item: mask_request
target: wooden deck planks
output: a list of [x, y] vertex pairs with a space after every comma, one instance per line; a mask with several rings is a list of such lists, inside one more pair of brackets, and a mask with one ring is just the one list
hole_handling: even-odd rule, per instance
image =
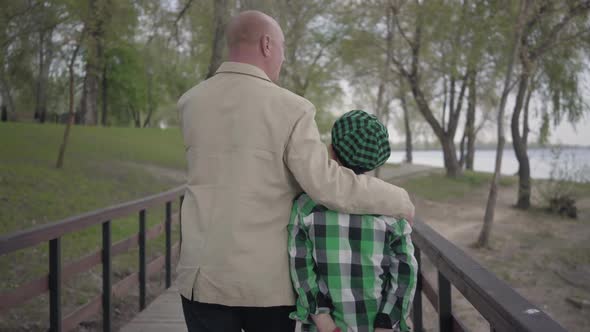
[[121, 332], [159, 332], [163, 331], [172, 332], [186, 332], [187, 330], [183, 316], [180, 296], [176, 287], [174, 285], [169, 289], [158, 297], [142, 311], [130, 322], [126, 325], [122, 327]]

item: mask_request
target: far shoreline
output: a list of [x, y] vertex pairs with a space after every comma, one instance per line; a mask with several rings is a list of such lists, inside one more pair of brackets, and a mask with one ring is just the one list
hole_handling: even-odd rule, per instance
[[[534, 146], [528, 147], [528, 151], [535, 150], [549, 150], [553, 148], [569, 149], [582, 150], [590, 150], [590, 145], [549, 145], [547, 146]], [[427, 148], [422, 147], [418, 148], [413, 148], [411, 152], [420, 151], [442, 151], [442, 147], [429, 147]], [[474, 147], [476, 151], [495, 151], [497, 147], [485, 145], [487, 146]], [[406, 151], [405, 147], [395, 144], [391, 149], [392, 152], [404, 152]], [[504, 151], [513, 151], [512, 146], [508, 146], [504, 148]], [[457, 149], [457, 153], [459, 153], [460, 149]]]

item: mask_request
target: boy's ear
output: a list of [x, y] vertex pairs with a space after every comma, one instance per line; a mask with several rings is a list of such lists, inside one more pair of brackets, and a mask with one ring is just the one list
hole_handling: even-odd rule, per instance
[[333, 145], [330, 143], [328, 147], [329, 155], [330, 158], [335, 161], [339, 163], [339, 161], [335, 152], [334, 149]]

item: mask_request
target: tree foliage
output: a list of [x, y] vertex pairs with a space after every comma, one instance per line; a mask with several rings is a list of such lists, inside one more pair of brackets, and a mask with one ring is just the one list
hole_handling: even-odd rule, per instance
[[[259, 9], [275, 17], [282, 27], [286, 38], [286, 55], [280, 85], [314, 102], [318, 111], [316, 119], [322, 133], [328, 132], [336, 114], [346, 111], [348, 94], [354, 105], [375, 113], [400, 131], [399, 136], [411, 141], [411, 129], [420, 131], [413, 136], [425, 141], [437, 140], [444, 151], [448, 174], [459, 174], [462, 166], [472, 164], [476, 135], [497, 106], [507, 58], [505, 50], [511, 42], [514, 18], [518, 9], [516, 2], [503, 1], [447, 0], [425, 1], [410, 0], [330, 1], [252, 0], [177, 0], [163, 1], [141, 0], [36, 0], [20, 1], [0, 0], [0, 96], [11, 120], [34, 120], [33, 113], [44, 113], [46, 121], [63, 121], [68, 109], [69, 81], [68, 62], [83, 31], [84, 37], [74, 68], [75, 102], [79, 122], [91, 108], [96, 123], [106, 125], [139, 126], [176, 125], [177, 121], [174, 106], [180, 94], [209, 76], [226, 53], [223, 30], [228, 18], [242, 10]], [[551, 128], [562, 121], [577, 122], [588, 109], [580, 74], [586, 72], [589, 46], [588, 1], [576, 0], [559, 1], [535, 0], [531, 5], [521, 43], [523, 47], [515, 70], [518, 81], [512, 82], [515, 89], [526, 73], [527, 86], [522, 97], [522, 113], [515, 118], [521, 137], [530, 117], [542, 119], [543, 128], [534, 128], [544, 139], [550, 135]], [[516, 109], [509, 105], [513, 115]]]

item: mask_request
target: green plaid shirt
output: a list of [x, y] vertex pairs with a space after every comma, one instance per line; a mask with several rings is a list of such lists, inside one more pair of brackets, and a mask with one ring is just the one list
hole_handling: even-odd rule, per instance
[[329, 210], [320, 205], [316, 205], [305, 193], [295, 200], [288, 229], [289, 233], [289, 251], [291, 276], [297, 296], [297, 311], [290, 314], [290, 318], [303, 322], [303, 331], [316, 331], [309, 314], [330, 313], [338, 327], [345, 331], [373, 331], [375, 327], [389, 328], [396, 327], [403, 331], [409, 330], [406, 321], [415, 292], [417, 265], [414, 255], [414, 248], [410, 238], [411, 228], [406, 220], [381, 216], [344, 214]]

